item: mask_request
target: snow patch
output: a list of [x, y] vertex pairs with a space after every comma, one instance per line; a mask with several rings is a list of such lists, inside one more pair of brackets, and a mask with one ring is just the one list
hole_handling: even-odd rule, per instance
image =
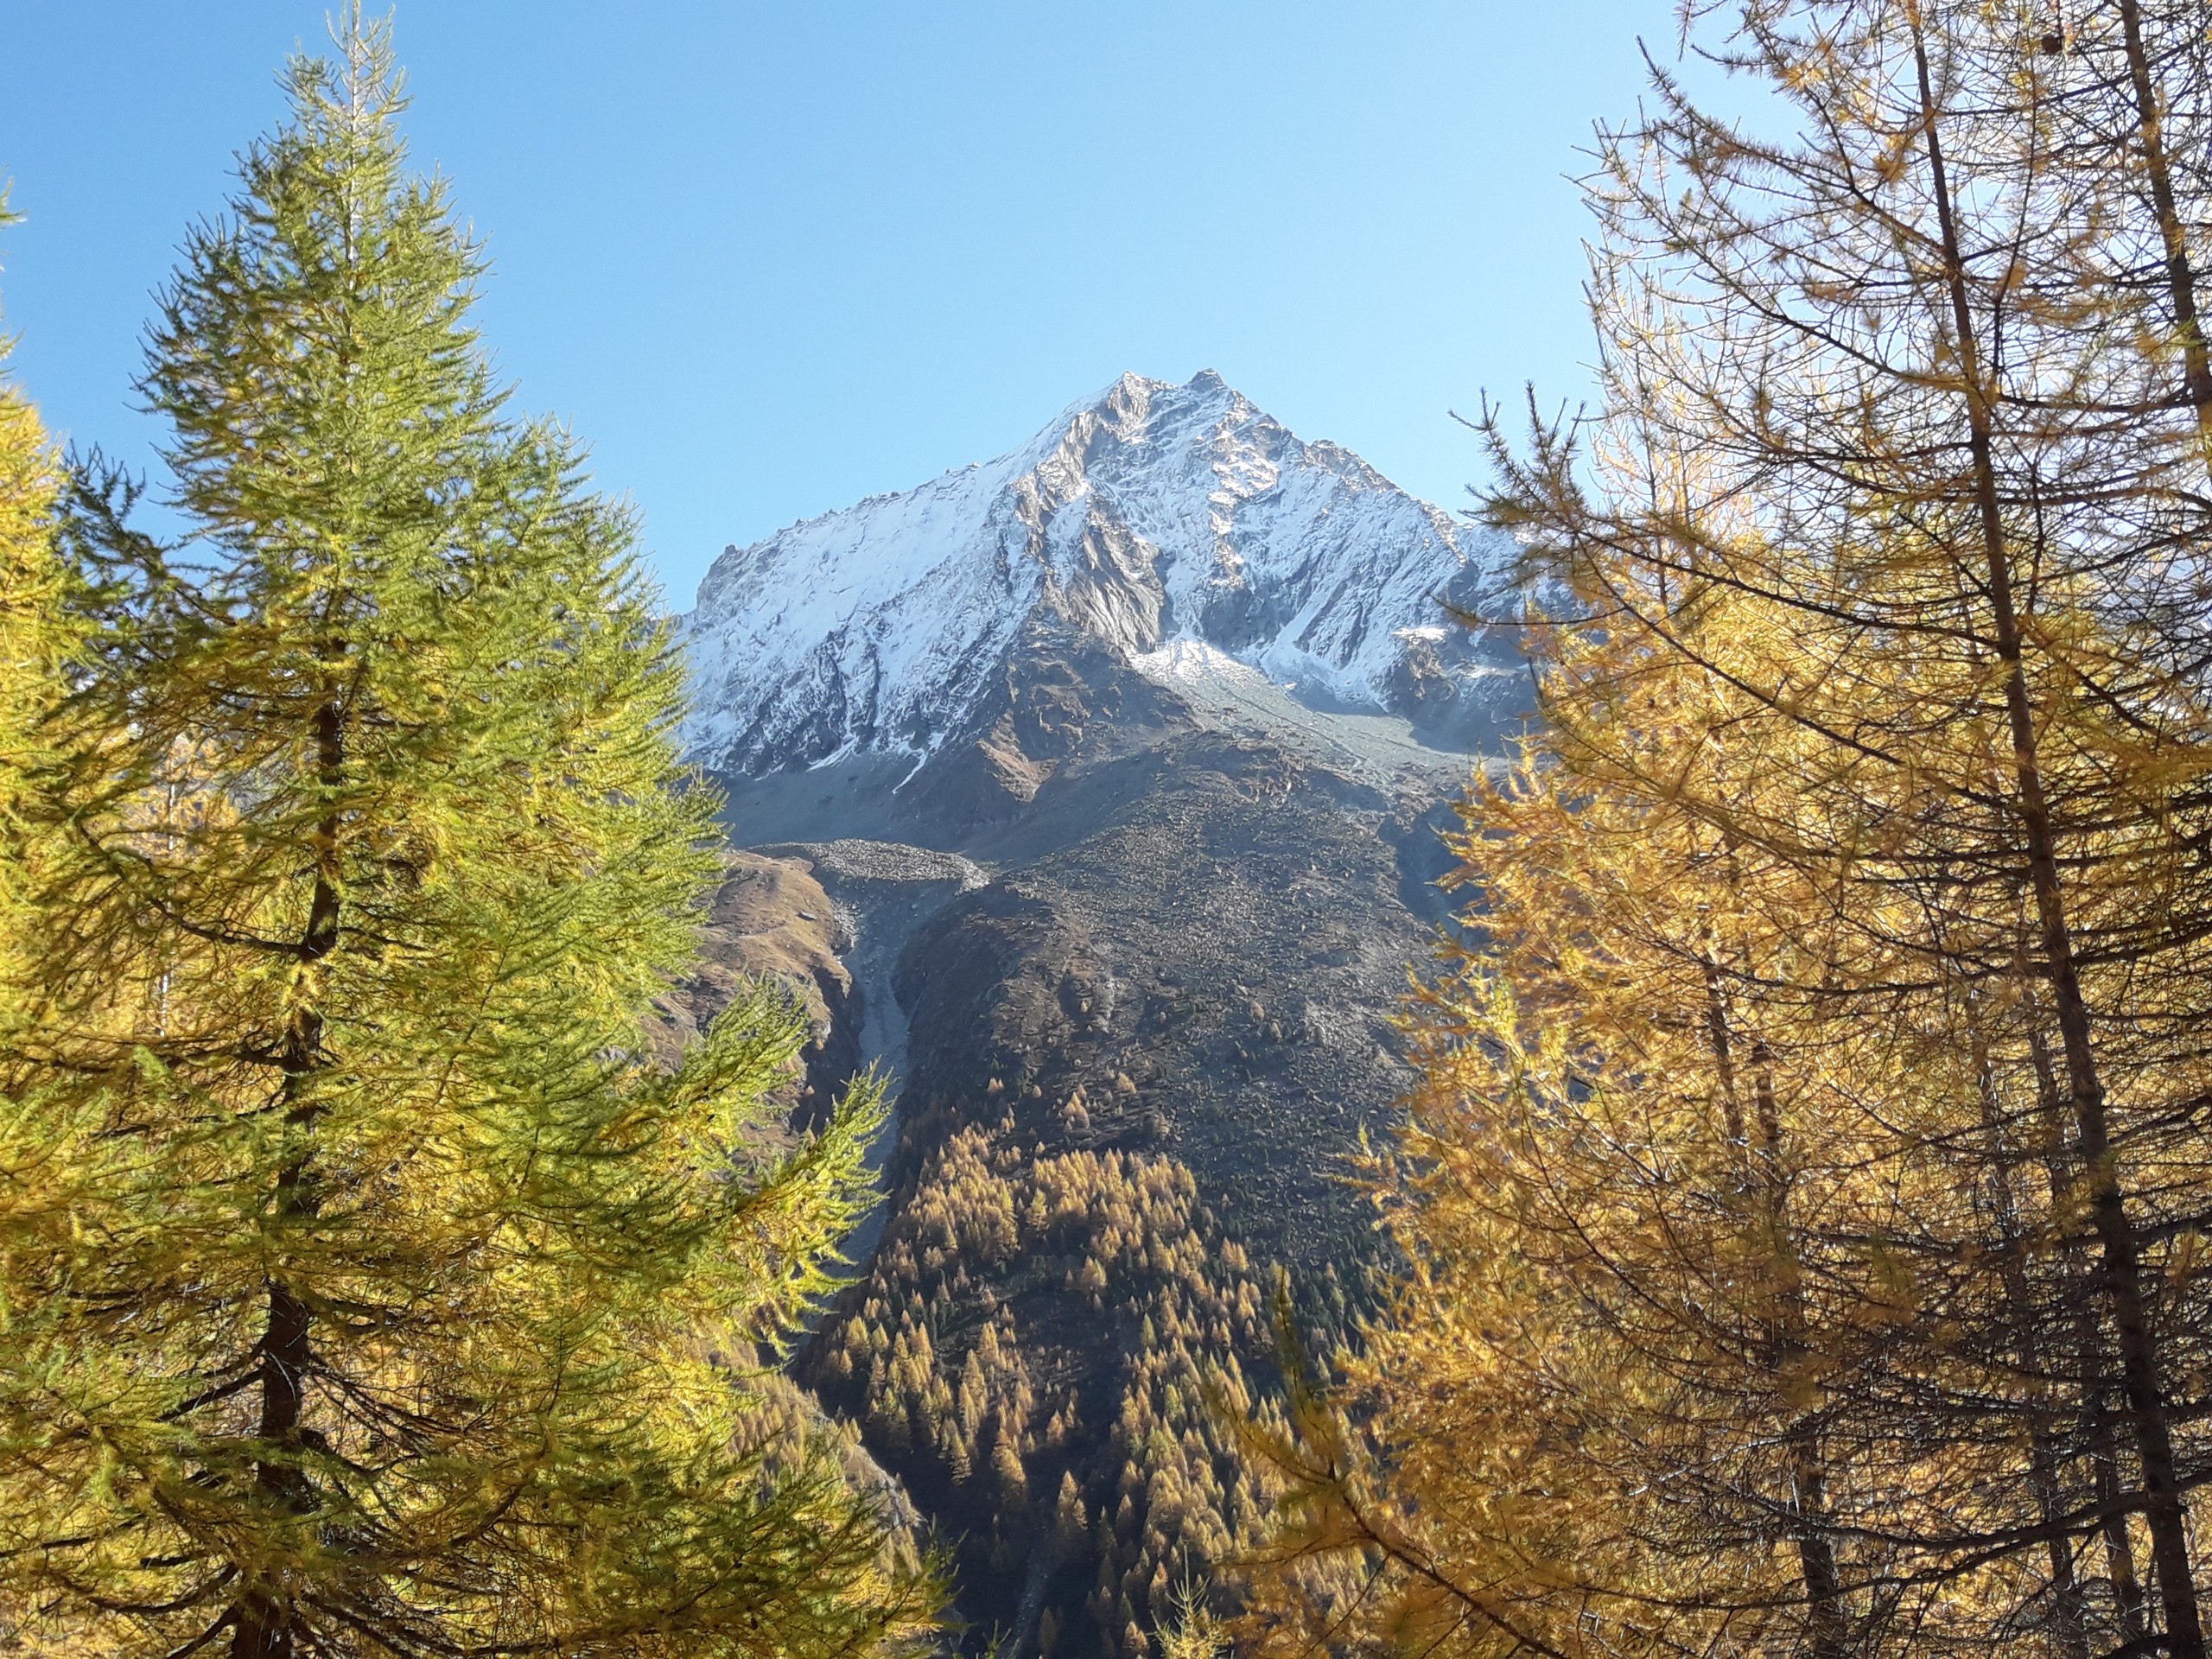
[[1158, 650], [1133, 656], [1130, 665], [1147, 677], [1160, 683], [1217, 681], [1253, 685], [1268, 683], [1268, 677], [1255, 668], [1199, 639], [1174, 639]]

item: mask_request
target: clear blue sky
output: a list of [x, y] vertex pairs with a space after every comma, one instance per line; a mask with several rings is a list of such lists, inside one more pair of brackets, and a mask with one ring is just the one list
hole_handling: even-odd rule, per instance
[[[1303, 435], [1342, 442], [1415, 493], [1450, 506], [1480, 469], [1474, 443], [1447, 416], [1535, 378], [1549, 399], [1580, 397], [1591, 353], [1579, 294], [1585, 219], [1568, 181], [1593, 119], [1630, 112], [1643, 81], [1637, 37], [1673, 56], [1672, 0], [401, 0], [396, 39], [410, 75], [415, 157], [446, 171], [494, 260], [480, 321], [525, 406], [561, 415], [593, 446], [601, 482], [642, 505], [653, 557], [677, 607], [722, 545], [1004, 450], [1126, 369], [1176, 380], [1211, 365]], [[0, 247], [17, 375], [60, 430], [145, 464], [152, 427], [129, 408], [141, 332], [186, 222], [221, 205], [233, 154], [281, 113], [273, 73], [296, 41], [322, 42], [323, 4], [284, 0], [0, 0], [0, 169], [27, 219]]]

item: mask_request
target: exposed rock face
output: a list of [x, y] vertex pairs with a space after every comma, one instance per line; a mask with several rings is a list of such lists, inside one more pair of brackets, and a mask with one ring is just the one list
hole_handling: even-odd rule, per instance
[[787, 987], [804, 1001], [815, 1031], [793, 1103], [802, 1123], [821, 1113], [861, 1065], [863, 1012], [853, 978], [838, 955], [842, 944], [832, 902], [804, 861], [739, 851], [728, 854], [726, 877], [713, 899], [696, 967], [663, 1003], [659, 1045], [671, 1057], [728, 1006], [747, 982], [766, 975]]
[[835, 918], [836, 971], [847, 976], [851, 1004], [858, 1008], [849, 1045], [838, 1057], [850, 1071], [865, 1063], [903, 1077], [907, 1066], [906, 1020], [892, 988], [894, 971], [909, 939], [921, 922], [963, 893], [984, 886], [988, 875], [969, 859], [920, 848], [871, 841], [842, 840], [827, 842], [781, 843], [757, 849], [759, 855], [805, 870], [814, 891], [826, 896], [830, 908], [817, 913]]
[[1285, 1267], [1309, 1319], [1341, 1318], [1379, 1247], [1346, 1162], [1363, 1134], [1386, 1130], [1408, 1079], [1394, 1023], [1407, 978], [1450, 914], [1435, 880], [1448, 800], [1522, 717], [1526, 683], [1508, 639], [1469, 635], [1446, 613], [1505, 566], [1496, 545], [1398, 492], [1346, 451], [1297, 440], [1209, 374], [1179, 388], [1128, 378], [1005, 460], [814, 521], [718, 561], [689, 624], [702, 702], [692, 739], [729, 791], [733, 836], [791, 874], [749, 893], [824, 891], [865, 1029], [859, 1051], [891, 1066], [901, 1090], [884, 1209], [857, 1243], [869, 1270], [822, 1323], [799, 1370], [960, 1545], [962, 1611], [1031, 1652], [1139, 1659], [1171, 1586], [1232, 1555], [1263, 1508], [1263, 1486], [1195, 1402], [1266, 1376], [1265, 1279]]

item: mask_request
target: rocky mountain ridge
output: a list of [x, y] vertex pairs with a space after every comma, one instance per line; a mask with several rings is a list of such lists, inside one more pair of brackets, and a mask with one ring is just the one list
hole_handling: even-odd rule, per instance
[[1207, 370], [1181, 386], [1127, 374], [1096, 397], [1071, 407], [1020, 448], [897, 494], [876, 496], [721, 554], [707, 574], [683, 626], [698, 693], [684, 741], [693, 754], [716, 771], [757, 774], [869, 754], [921, 762], [973, 732], [990, 686], [1037, 634], [1080, 635], [1128, 662], [1180, 642], [1204, 644], [1321, 706], [1395, 712], [1441, 734], [1465, 723], [1502, 664], [1449, 626], [1440, 600], [1469, 605], [1504, 574], [1505, 544], [1402, 493], [1348, 449], [1300, 440]]

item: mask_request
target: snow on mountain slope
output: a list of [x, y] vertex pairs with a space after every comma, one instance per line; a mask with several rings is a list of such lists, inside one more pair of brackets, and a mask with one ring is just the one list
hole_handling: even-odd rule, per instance
[[715, 770], [755, 775], [867, 752], [924, 759], [958, 737], [1027, 629], [1038, 621], [1095, 636], [1128, 661], [1182, 640], [1205, 645], [1308, 697], [1352, 708], [1393, 709], [1490, 673], [1440, 628], [1440, 594], [1465, 598], [1503, 568], [1503, 543], [1405, 494], [1346, 449], [1299, 439], [1208, 371], [1179, 386], [1128, 374], [1095, 399], [1075, 405], [1014, 454], [804, 522], [715, 560], [684, 623], [697, 707], [684, 735], [694, 757]]

